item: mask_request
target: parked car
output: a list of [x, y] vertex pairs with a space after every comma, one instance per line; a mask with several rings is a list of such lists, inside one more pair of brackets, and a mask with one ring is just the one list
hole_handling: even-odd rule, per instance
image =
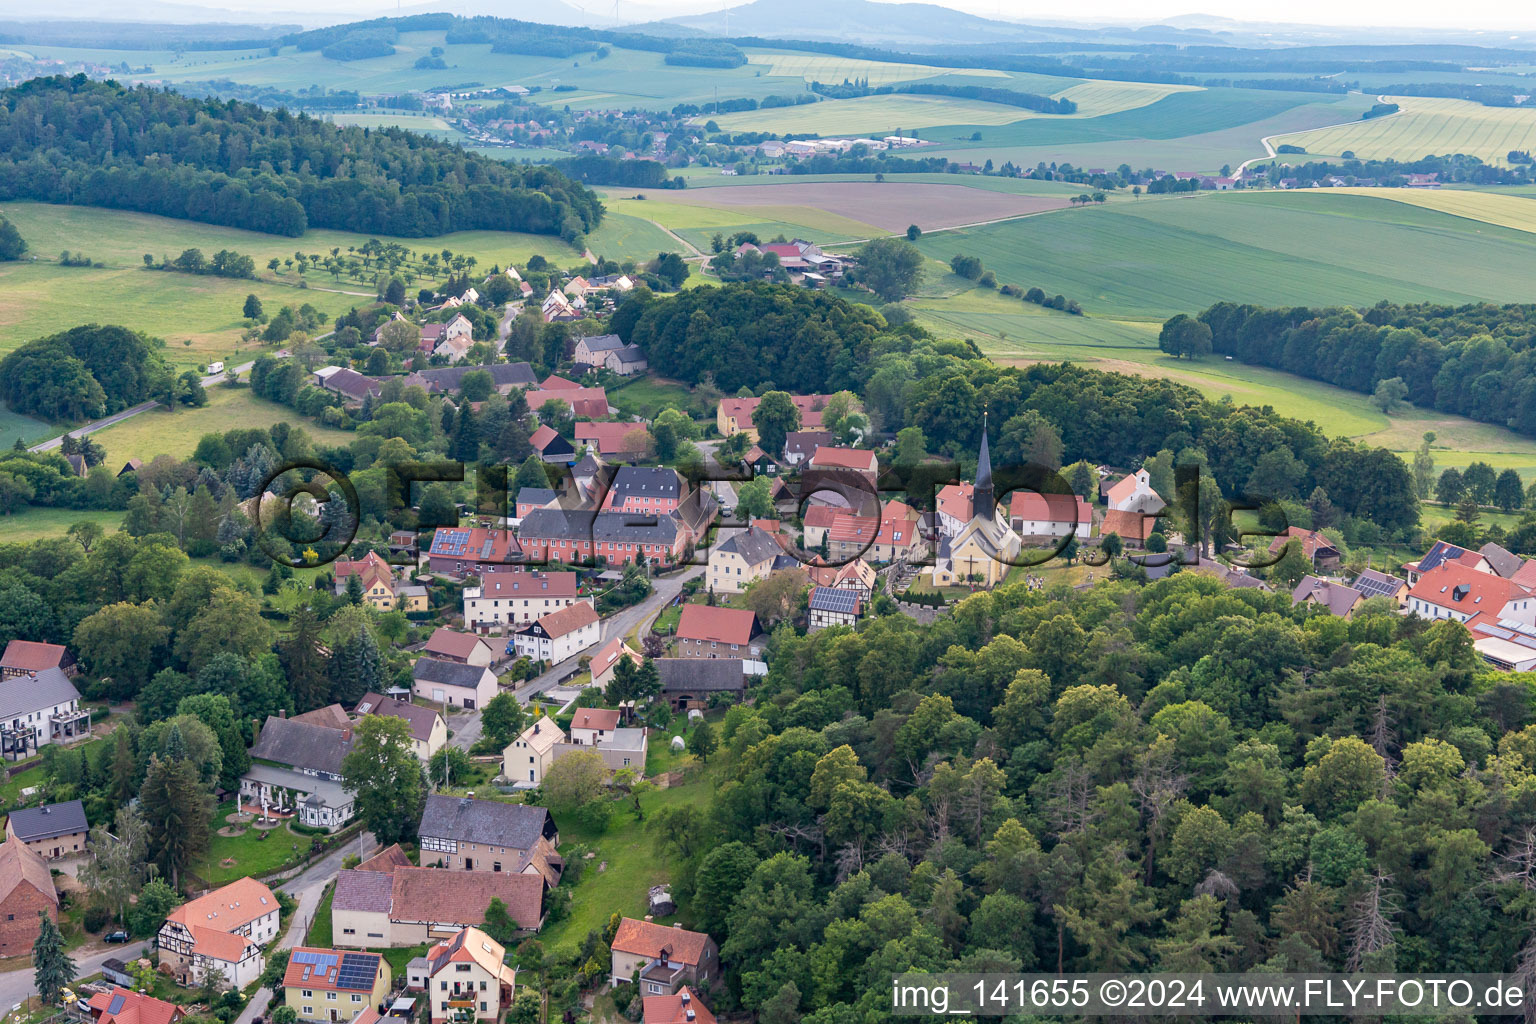
[[124, 930], [118, 930], [107, 934], [104, 938], [105, 942], [111, 944], [120, 944], [130, 942], [130, 936], [128, 932]]

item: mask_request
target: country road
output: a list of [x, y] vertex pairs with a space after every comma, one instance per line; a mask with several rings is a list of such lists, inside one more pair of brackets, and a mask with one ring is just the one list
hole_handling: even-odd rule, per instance
[[[512, 695], [524, 705], [569, 674], [577, 667], [581, 656], [594, 654], [601, 644], [649, 624], [681, 591], [686, 582], [704, 573], [704, 566], [694, 566], [674, 576], [653, 580], [653, 593], [640, 603], [621, 610], [602, 621], [599, 644], [557, 664], [533, 679], [515, 688]], [[482, 736], [481, 720], [478, 712], [455, 714], [447, 723], [454, 733], [450, 741], [452, 745], [467, 750]], [[491, 638], [503, 643], [505, 638]]]

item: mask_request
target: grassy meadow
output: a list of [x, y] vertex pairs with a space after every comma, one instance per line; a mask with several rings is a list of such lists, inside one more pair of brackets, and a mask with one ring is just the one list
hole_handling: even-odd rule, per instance
[[1113, 203], [1102, 207], [1060, 211], [974, 228], [927, 234], [916, 243], [927, 255], [942, 261], [957, 253], [979, 256], [1003, 283], [1039, 287], [1077, 301], [1092, 315], [1163, 318], [1177, 312], [1195, 312], [1221, 299], [1266, 304], [1372, 304], [1381, 299], [1449, 302], [1516, 301], [1529, 296], [1529, 283], [1536, 271], [1536, 239], [1530, 234], [1368, 196], [1330, 195], [1331, 191], [1214, 193]]
[[1406, 204], [1485, 223], [1527, 232], [1536, 232], [1536, 201], [1530, 192], [1502, 191], [1496, 192], [1458, 189], [1361, 188], [1341, 188], [1328, 192], [1368, 196]]
[[315, 442], [327, 444], [345, 443], [354, 437], [350, 432], [329, 428], [298, 416], [292, 409], [255, 397], [247, 387], [230, 387], [219, 385], [208, 389], [209, 404], [201, 408], [182, 408], [173, 412], [159, 407], [94, 432], [91, 436], [105, 447], [107, 454], [104, 465], [118, 467], [131, 456], [148, 461], [161, 454], [185, 458], [192, 454], [199, 439], [206, 433], [228, 430], [236, 426], [264, 428], [281, 421], [292, 422], [308, 432]]
[[1432, 154], [1461, 153], [1480, 157], [1485, 163], [1506, 165], [1508, 152], [1536, 147], [1536, 110], [1487, 106], [1470, 101], [1442, 98], [1388, 96], [1383, 99], [1400, 105], [1399, 113], [1355, 123], [1288, 135], [1275, 139], [1274, 143], [1303, 146], [1310, 157], [1337, 157], [1349, 150], [1362, 159], [1417, 160]]
[[678, 234], [702, 250], [708, 251], [711, 237], [716, 233], [726, 235], [745, 230], [753, 231], [764, 240], [783, 234], [787, 237], [802, 237], [814, 242], [826, 244], [877, 236], [887, 233], [877, 227], [806, 206], [778, 205], [734, 209], [690, 204], [687, 193], [650, 194], [646, 200], [617, 197], [633, 190], [608, 189], [604, 201], [609, 210], [637, 219], [649, 220]]

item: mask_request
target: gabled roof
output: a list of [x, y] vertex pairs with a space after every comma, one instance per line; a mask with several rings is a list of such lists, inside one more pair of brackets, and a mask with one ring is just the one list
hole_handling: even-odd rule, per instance
[[1442, 562], [1459, 560], [1463, 555], [1468, 553], [1465, 549], [1444, 541], [1436, 541], [1425, 555], [1413, 566], [1421, 573], [1426, 573], [1438, 567]]
[[476, 927], [466, 927], [456, 935], [429, 948], [425, 956], [428, 963], [430, 974], [434, 975], [452, 963], [471, 961], [489, 973], [511, 984], [515, 982], [515, 970], [503, 963], [506, 953], [505, 948]]
[[537, 378], [528, 362], [513, 362], [481, 365], [464, 365], [430, 368], [417, 371], [409, 377], [419, 377], [430, 392], [455, 392], [459, 390], [464, 376], [470, 372], [481, 371], [489, 373], [497, 389], [505, 387], [517, 387], [528, 388], [536, 385]]
[[432, 634], [424, 648], [426, 654], [458, 659], [468, 659], [482, 650], [490, 650], [489, 646], [477, 635], [450, 630], [446, 627], [438, 627]]
[[1444, 561], [1434, 569], [1421, 575], [1409, 592], [1409, 597], [1440, 607], [1451, 609], [1469, 615], [1484, 612], [1495, 616], [1510, 601], [1532, 597], [1531, 591], [1509, 580], [1470, 568], [1458, 561]]
[[676, 634], [679, 638], [701, 641], [745, 645], [760, 632], [755, 614], [752, 610], [694, 604], [684, 604], [682, 609]]
[[592, 353], [616, 351], [624, 347], [625, 342], [616, 334], [604, 334], [578, 339], [577, 345]]
[[89, 831], [89, 827], [81, 800], [76, 799], [60, 803], [31, 808], [20, 808], [9, 812], [8, 827], [21, 842], [29, 842]]
[[683, 986], [678, 993], [670, 995], [648, 995], [642, 997], [642, 1024], [716, 1024], [716, 1018], [689, 987]]
[[33, 675], [22, 675], [0, 680], [0, 720], [12, 719], [80, 699], [80, 694], [62, 670], [58, 668], [49, 668], [37, 672]]
[[540, 616], [536, 621], [540, 628], [552, 639], [557, 639], [583, 628], [596, 624], [600, 619], [591, 603], [582, 601]]
[[359, 702], [355, 710], [359, 716], [374, 715], [399, 718], [407, 722], [414, 740], [422, 742], [429, 741], [440, 716], [436, 711], [390, 696], [369, 692]]
[[1303, 577], [1292, 593], [1293, 605], [1308, 601], [1323, 605], [1333, 616], [1346, 616], [1364, 596], [1360, 591], [1345, 584], [1308, 575]]
[[1077, 494], [1045, 494], [1024, 490], [1015, 490], [1009, 496], [1009, 516], [1023, 521], [1070, 525], [1087, 524], [1092, 522], [1092, 512], [1087, 502]]
[[678, 499], [685, 489], [683, 481], [675, 470], [665, 467], [624, 466], [619, 468], [614, 476], [605, 505], [610, 507], [620, 505], [629, 497], [647, 497], [657, 499]]
[[1477, 552], [1486, 559], [1493, 572], [1500, 577], [1508, 579], [1514, 577], [1523, 564], [1523, 559], [1497, 544], [1492, 542], [1487, 542]]
[[654, 959], [664, 959], [692, 966], [699, 966], [710, 939], [707, 934], [676, 927], [671, 927], [625, 917], [622, 920], [610, 946], [613, 951]]
[[97, 1024], [171, 1024], [187, 1015], [187, 1008], [115, 985], [110, 992], [99, 992], [92, 995], [87, 1003]]
[[1108, 501], [1112, 503], [1127, 500], [1135, 494], [1141, 482], [1141, 476], [1145, 471], [1139, 470], [1125, 476], [1109, 488], [1107, 492]]
[[544, 753], [566, 740], [565, 732], [549, 717], [540, 715], [517, 738], [534, 749]]
[[412, 862], [397, 842], [377, 852], [373, 857], [360, 863], [356, 870], [368, 872], [381, 872], [390, 873], [397, 867], [409, 866]]
[[722, 553], [733, 553], [738, 555], [750, 566], [755, 566], [771, 560], [782, 554], [784, 549], [774, 535], [758, 527], [754, 526], [747, 530], [732, 534], [717, 546], [716, 550]]
[[67, 648], [62, 645], [29, 640], [13, 639], [7, 645], [3, 654], [0, 658], [0, 668], [19, 671], [38, 672], [51, 668], [62, 668], [67, 664], [69, 657]]
[[427, 657], [422, 657], [416, 662], [413, 671], [413, 678], [418, 681], [477, 689], [490, 669], [484, 666], [479, 666]]
[[[556, 500], [558, 496], [556, 491], [549, 488], [531, 487], [525, 486], [518, 490], [515, 501], [519, 505], [531, 505], [535, 507], [542, 507]], [[486, 572], [495, 571], [489, 568]]]
[[379, 975], [382, 959], [381, 954], [349, 950], [342, 950], [319, 947], [298, 946], [292, 950], [283, 980], [284, 987], [298, 987], [328, 991], [371, 993]]
[[601, 387], [587, 387], [573, 386], [568, 388], [550, 389], [547, 385], [539, 390], [531, 390], [525, 393], [525, 398], [531, 410], [535, 412], [547, 402], [556, 399], [567, 402], [576, 417], [599, 418], [609, 415], [609, 406], [605, 389]]
[[823, 586], [817, 586], [811, 590], [808, 607], [812, 611], [823, 611], [829, 613], [859, 615], [861, 603], [858, 593], [852, 589]]
[[519, 568], [498, 568], [485, 571], [481, 577], [481, 598], [488, 598], [575, 598], [578, 594], [578, 575], [573, 572], [544, 572]]
[[57, 906], [58, 897], [49, 868], [41, 856], [21, 842], [2, 842], [0, 846], [0, 903], [4, 902], [19, 886], [28, 885]]
[[474, 842], [512, 849], [530, 850], [544, 833], [550, 821], [549, 811], [542, 807], [433, 794], [427, 797], [418, 831], [423, 836], [452, 838], [462, 842]]
[[821, 445], [816, 449], [810, 460], [810, 465], [815, 468], [834, 469], [846, 469], [872, 472], [878, 469], [877, 455], [871, 451]]
[[332, 899], [333, 910], [375, 913], [389, 913], [393, 881], [392, 876], [393, 870], [363, 870], [361, 864], [358, 869], [344, 869], [338, 873]]
[[785, 448], [786, 455], [793, 454], [800, 454], [808, 457], [816, 451], [819, 446], [830, 445], [836, 438], [829, 432], [817, 430], [800, 430], [786, 433]]
[[533, 449], [542, 453], [547, 453], [552, 450], [557, 453], [565, 453], [574, 454], [574, 447], [556, 431], [547, 424], [541, 424], [537, 430], [529, 437], [530, 444]]
[[657, 658], [652, 660], [657, 669], [663, 692], [691, 692], [740, 691], [745, 688], [745, 666], [742, 659], [690, 658]]
[[1331, 552], [1336, 555], [1340, 552], [1325, 536], [1318, 532], [1299, 527], [1289, 527], [1286, 531], [1272, 540], [1269, 549], [1271, 553], [1279, 553], [1291, 539], [1299, 540], [1302, 552], [1307, 559], [1315, 559], [1319, 553]]
[[320, 726], [326, 728], [339, 731], [350, 729], [352, 723], [349, 717], [341, 706], [333, 703], [292, 717], [291, 721]]
[[[790, 395], [791, 401], [800, 412], [802, 430], [819, 430], [822, 425], [822, 411], [831, 395]], [[750, 429], [752, 415], [762, 400], [759, 396], [747, 398], [722, 398], [720, 405], [726, 416], [735, 419], [741, 429]]]
[[619, 727], [620, 713], [617, 709], [576, 708], [574, 712], [571, 724], [571, 729], [582, 729], [604, 731], [611, 731]]
[[328, 727], [269, 715], [249, 753], [253, 759], [334, 775], [340, 775], [342, 759], [352, 746], [352, 735]]
[[195, 927], [205, 928], [224, 933], [230, 933], [278, 909], [277, 898], [265, 884], [248, 877], [242, 878], [176, 908], [167, 915], [167, 920], [182, 925], [190, 930]]
[[615, 666], [621, 657], [627, 657], [638, 666], [643, 660], [641, 655], [626, 644], [623, 638], [616, 636], [602, 646], [590, 661], [589, 668], [594, 679], [602, 675]]
[[1366, 597], [1386, 596], [1395, 598], [1400, 590], [1407, 585], [1405, 580], [1373, 569], [1364, 569], [1357, 576], [1352, 585]]
[[1151, 534], [1158, 521], [1155, 517], [1132, 511], [1109, 509], [1105, 514], [1100, 526], [1100, 537], [1113, 533], [1124, 539], [1131, 539], [1142, 544]]
[[588, 443], [595, 446], [599, 454], [615, 456], [631, 454], [639, 450], [627, 441], [632, 435], [639, 434], [643, 436], [647, 429], [645, 424], [637, 422], [601, 422], [579, 421], [574, 424], [574, 438], [579, 443]]
[[435, 531], [429, 551], [429, 557], [451, 558], [468, 562], [479, 562], [504, 564], [512, 561], [522, 553], [516, 539], [510, 530], [497, 530], [482, 528], [439, 528]]

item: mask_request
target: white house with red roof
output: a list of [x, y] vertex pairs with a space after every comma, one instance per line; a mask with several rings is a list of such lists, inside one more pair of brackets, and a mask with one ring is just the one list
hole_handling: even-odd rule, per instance
[[1070, 533], [1084, 541], [1090, 536], [1092, 523], [1092, 510], [1083, 498], [1075, 494], [1046, 494], [1025, 490], [1014, 490], [1009, 497], [1009, 521], [1015, 533], [1024, 538], [1033, 537], [1061, 538]]
[[100, 992], [93, 994], [85, 1005], [93, 1024], [174, 1024], [188, 1015], [187, 1008], [115, 985], [110, 992]]
[[677, 993], [669, 995], [644, 995], [642, 1001], [642, 1015], [641, 1024], [716, 1024], [716, 1017], [689, 987], [685, 985]]
[[591, 603], [582, 602], [542, 616], [517, 630], [513, 637], [513, 645], [519, 656], [552, 664], [561, 662], [596, 644], [600, 639], [600, 619]]
[[427, 657], [468, 665], [483, 667], [491, 665], [496, 659], [495, 651], [481, 638], [472, 634], [455, 631], [444, 627], [439, 627], [431, 635], [422, 652]]
[[577, 574], [573, 572], [543, 572], [522, 568], [487, 568], [481, 576], [481, 586], [466, 588], [462, 597], [465, 626], [479, 634], [499, 632], [512, 625], [526, 625], [548, 614], [581, 602], [592, 603], [592, 596], [580, 594]]
[[79, 670], [75, 659], [65, 647], [57, 644], [19, 639], [14, 639], [9, 642], [0, 658], [0, 678], [28, 675], [56, 668], [69, 677], [75, 676]]
[[1409, 589], [1406, 608], [1409, 613], [1432, 619], [1452, 619], [1472, 627], [1504, 620], [1536, 625], [1536, 594], [1513, 581], [1474, 569], [1455, 561], [1446, 561], [1421, 576]]
[[1154, 513], [1165, 507], [1166, 503], [1150, 484], [1150, 476], [1146, 468], [1141, 468], [1119, 480], [1105, 492], [1106, 501], [1110, 509], [1143, 513]]
[[250, 878], [243, 878], [171, 910], [157, 936], [161, 968], [169, 965], [178, 981], [185, 986], [200, 985], [210, 968], [220, 971], [228, 985], [240, 990], [258, 978], [265, 966], [263, 947], [277, 937], [279, 910], [277, 898], [265, 884]]
[[616, 709], [576, 708], [573, 713], [569, 732], [570, 742], [575, 745], [597, 745], [610, 738], [620, 724], [620, 712]]
[[752, 610], [693, 604], [684, 604], [676, 632], [677, 656], [689, 658], [759, 659], [762, 653], [763, 633]]
[[858, 472], [872, 482], [878, 477], [878, 459], [875, 452], [871, 451], [832, 446], [819, 446], [807, 462], [807, 468], [828, 471], [849, 471]]
[[621, 660], [626, 658], [638, 668], [643, 662], [642, 656], [627, 644], [622, 637], [615, 637], [604, 645], [592, 656], [589, 666], [593, 686], [605, 687], [612, 678]]

